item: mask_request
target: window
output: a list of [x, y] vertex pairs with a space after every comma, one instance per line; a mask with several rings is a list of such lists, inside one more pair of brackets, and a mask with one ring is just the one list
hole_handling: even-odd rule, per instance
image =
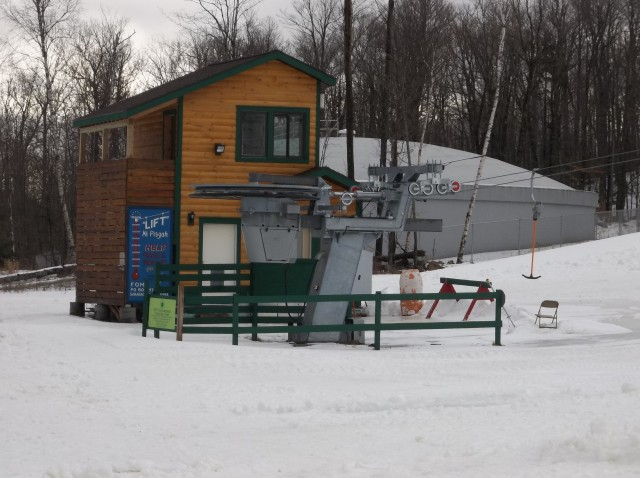
[[241, 161], [272, 162], [308, 162], [309, 120], [309, 110], [298, 108], [274, 108], [238, 107], [237, 114], [237, 149], [236, 160]]
[[241, 157], [254, 157], [259, 158], [267, 156], [266, 143], [267, 121], [267, 114], [258, 112], [248, 112], [242, 114], [241, 127]]

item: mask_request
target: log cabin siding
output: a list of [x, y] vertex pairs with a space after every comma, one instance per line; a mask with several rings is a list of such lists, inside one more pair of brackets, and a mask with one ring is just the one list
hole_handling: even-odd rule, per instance
[[[274, 60], [193, 92], [185, 96], [183, 102], [182, 145], [181, 212], [175, 219], [180, 221], [180, 263], [197, 263], [199, 258], [199, 228], [187, 226], [186, 211], [195, 211], [197, 217], [239, 218], [239, 200], [210, 200], [189, 198], [193, 184], [210, 183], [246, 183], [250, 172], [262, 172], [272, 174], [295, 175], [316, 165], [316, 115], [318, 83], [316, 79], [279, 61]], [[236, 110], [238, 106], [255, 106], [305, 108], [309, 110], [309, 130], [308, 135], [309, 163], [236, 162]], [[220, 157], [213, 154], [214, 143], [225, 143], [225, 151]], [[242, 246], [242, 262], [247, 260]]]
[[132, 158], [94, 163], [81, 163], [78, 168], [76, 248], [76, 301], [84, 303], [97, 303], [119, 306], [125, 305], [125, 266], [127, 206], [147, 206], [172, 207], [174, 198], [174, 162]]
[[133, 157], [159, 160], [163, 160], [163, 111], [159, 110], [150, 113], [138, 118], [131, 120], [130, 126], [134, 130], [133, 153]]
[[[331, 86], [336, 80], [278, 51], [263, 55], [209, 66], [76, 120], [75, 125], [81, 128], [81, 145], [87, 134], [114, 126], [127, 126], [127, 159], [81, 164], [78, 170], [77, 271], [77, 302], [124, 306], [126, 299], [126, 260], [127, 206], [173, 207], [175, 224], [173, 238], [181, 263], [198, 263], [200, 253], [199, 238], [201, 218], [239, 218], [239, 200], [206, 200], [189, 198], [192, 183], [246, 183], [250, 172], [295, 175], [316, 165], [317, 108], [320, 82]], [[307, 163], [236, 162], [236, 141], [237, 107], [302, 108], [308, 112]], [[164, 159], [168, 145], [164, 139], [165, 114], [171, 110], [176, 111], [175, 160]], [[215, 143], [225, 143], [225, 153], [217, 157], [213, 151]], [[195, 226], [187, 226], [187, 211], [196, 212]], [[246, 254], [241, 244], [241, 261], [246, 262]]]
[[132, 158], [127, 160], [127, 205], [132, 206], [142, 206], [173, 207], [174, 201], [174, 190], [175, 162], [166, 160], [160, 161], [156, 160]]
[[79, 164], [77, 173], [78, 177], [77, 183], [76, 266], [76, 301], [84, 303], [92, 303], [97, 302], [110, 305], [125, 305], [124, 287], [125, 283], [123, 254], [125, 250], [126, 170], [126, 160]]

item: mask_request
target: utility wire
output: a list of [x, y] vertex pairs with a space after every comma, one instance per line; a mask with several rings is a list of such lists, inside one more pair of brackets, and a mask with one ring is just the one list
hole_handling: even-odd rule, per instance
[[[583, 171], [588, 170], [600, 168], [607, 165], [603, 165], [602, 164], [593, 166], [581, 168], [570, 171], [564, 171], [556, 173], [552, 173], [544, 176], [545, 177], [552, 177], [561, 175], [574, 173]], [[492, 188], [493, 187], [502, 186], [526, 181], [530, 181], [530, 177], [528, 178], [520, 179], [512, 181], [497, 184], [489, 185], [480, 185], [478, 189]], [[635, 158], [615, 163], [617, 165], [635, 162], [640, 161], [640, 157]], [[483, 178], [483, 180], [499, 178], [507, 175], [497, 176], [494, 178]], [[463, 188], [470, 191], [471, 187], [467, 188]], [[525, 174], [523, 173], [513, 173], [516, 174]]]
[[[562, 164], [548, 166], [543, 168], [535, 168], [536, 173], [550, 169], [574, 165], [575, 164], [582, 164], [602, 159], [623, 155], [640, 152], [640, 148], [636, 150], [633, 150], [596, 157]], [[525, 170], [491, 177], [481, 178], [482, 182], [483, 181], [524, 174], [530, 175], [531, 171]], [[468, 160], [480, 157], [480, 156], [466, 158], [448, 163], [444, 166], [460, 161]], [[570, 172], [578, 172], [584, 169], [578, 169]], [[552, 174], [546, 174], [542, 176], [548, 177]], [[623, 162], [617, 162], [613, 164], [623, 164]], [[601, 166], [609, 166], [609, 164], [605, 165], [598, 165]], [[529, 180], [530, 177], [522, 180]], [[561, 173], [565, 174], [566, 172]]]
[[470, 157], [464, 158], [463, 158], [456, 160], [454, 160], [444, 164], [445, 167], [451, 164], [453, 164], [459, 162], [465, 161], [473, 159], [481, 158], [483, 156], [481, 155], [478, 155]]
[[[640, 152], [640, 148], [635, 150], [632, 150], [600, 156], [583, 160], [578, 160], [573, 162], [554, 165], [549, 166], [542, 168], [536, 168], [536, 172], [539, 171], [577, 164], [579, 164], [594, 161], [601, 159], [610, 158], [617, 156]], [[620, 164], [619, 162], [614, 164]]]

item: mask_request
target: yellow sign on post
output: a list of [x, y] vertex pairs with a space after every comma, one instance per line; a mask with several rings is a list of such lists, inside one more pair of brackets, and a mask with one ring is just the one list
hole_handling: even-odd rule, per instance
[[164, 297], [149, 297], [149, 303], [148, 328], [167, 331], [176, 331], [176, 299]]

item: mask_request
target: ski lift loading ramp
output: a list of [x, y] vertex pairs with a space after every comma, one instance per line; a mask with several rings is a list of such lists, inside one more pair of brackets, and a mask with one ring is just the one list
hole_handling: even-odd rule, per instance
[[[209, 199], [240, 199], [241, 224], [249, 262], [294, 262], [298, 257], [298, 245], [300, 230], [308, 227], [312, 236], [320, 238], [320, 250], [308, 295], [328, 295], [352, 293], [360, 288], [362, 265], [372, 263], [372, 247], [378, 237], [385, 232], [415, 231], [440, 232], [442, 228], [442, 219], [408, 219], [409, 206], [413, 200], [426, 201], [431, 194], [450, 194], [459, 189], [457, 182], [440, 177], [445, 167], [440, 163], [429, 163], [419, 166], [395, 167], [369, 167], [370, 181], [360, 183], [359, 188], [346, 192], [336, 192], [321, 178], [301, 176], [290, 176], [250, 173], [247, 184], [195, 184], [191, 197]], [[334, 325], [343, 323], [349, 303], [345, 302], [312, 302], [306, 306], [303, 325]], [[338, 332], [296, 333], [295, 341], [300, 343], [313, 342], [347, 342], [346, 334]], [[375, 216], [339, 216], [355, 201], [366, 203], [376, 203]], [[340, 200], [338, 204], [332, 204], [331, 200], [337, 196]]]

